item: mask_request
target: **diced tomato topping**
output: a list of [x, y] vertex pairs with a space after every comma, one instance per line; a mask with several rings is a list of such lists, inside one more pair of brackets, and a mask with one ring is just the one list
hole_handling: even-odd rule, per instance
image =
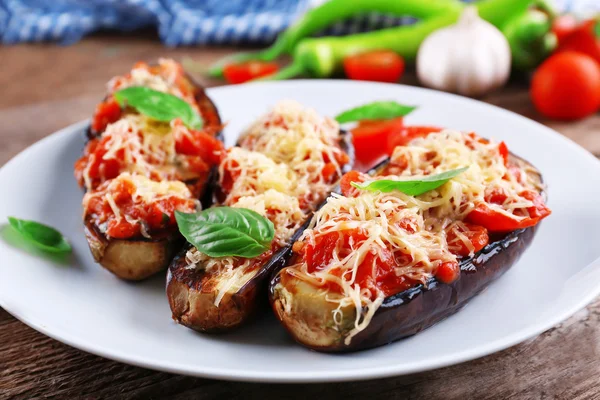
[[[482, 226], [466, 223], [464, 223], [467, 229], [467, 230], [461, 233], [466, 236], [474, 248], [472, 252], [476, 253], [485, 247], [489, 242], [489, 236], [486, 228]], [[458, 256], [464, 257], [469, 255], [470, 251], [466, 244], [458, 237], [454, 229], [450, 229], [447, 234], [447, 241], [450, 252]]]
[[502, 156], [505, 165], [508, 165], [508, 161], [509, 153], [507, 146], [504, 141], [500, 142], [500, 143], [498, 148], [501, 156]]
[[545, 204], [542, 197], [539, 193], [529, 190], [522, 193], [519, 195], [531, 201], [535, 204], [527, 209], [528, 213], [531, 218], [536, 218], [540, 220], [550, 215], [551, 211]]
[[449, 284], [457, 280], [460, 274], [460, 268], [458, 262], [454, 261], [447, 262], [443, 262], [437, 269], [435, 276], [441, 283]]
[[402, 129], [394, 132], [389, 136], [386, 144], [387, 146], [387, 154], [391, 155], [397, 146], [405, 146], [414, 139], [427, 136], [428, 134], [433, 133], [440, 132], [443, 128], [432, 126], [406, 126]]
[[323, 178], [325, 182], [332, 182], [334, 179], [337, 169], [336, 165], [332, 163], [328, 163], [323, 167], [322, 174]]
[[[491, 232], [507, 232], [534, 226], [542, 219], [550, 215], [551, 211], [544, 203], [543, 199], [540, 194], [533, 191], [525, 191], [519, 195], [531, 201], [535, 204], [527, 209], [527, 215], [520, 215], [510, 216], [490, 208], [485, 202], [478, 205], [468, 214], [467, 219], [471, 223], [485, 227]], [[501, 204], [505, 201], [506, 197], [502, 201], [502, 197], [496, 193], [486, 197], [486, 201], [489, 197], [489, 202], [497, 204]]]
[[98, 105], [94, 114], [92, 121], [91, 127], [94, 132], [102, 132], [106, 129], [107, 125], [116, 121], [121, 117], [121, 108], [119, 104], [111, 97]]
[[175, 139], [176, 152], [180, 154], [200, 156], [205, 161], [212, 165], [218, 164], [220, 159], [220, 153], [223, 148], [223, 143], [216, 138], [202, 131], [190, 130], [189, 134], [179, 134]]
[[355, 150], [356, 160], [364, 170], [368, 169], [373, 166], [376, 162], [384, 158], [388, 153], [386, 146], [389, 137], [403, 130], [404, 125], [402, 116], [394, 119], [373, 121], [369, 120], [360, 121], [356, 128], [352, 129], [353, 142]]
[[355, 170], [353, 170], [343, 175], [340, 181], [340, 188], [343, 195], [349, 197], [355, 193], [356, 189], [350, 184], [353, 182], [360, 183], [366, 181], [366, 175]]

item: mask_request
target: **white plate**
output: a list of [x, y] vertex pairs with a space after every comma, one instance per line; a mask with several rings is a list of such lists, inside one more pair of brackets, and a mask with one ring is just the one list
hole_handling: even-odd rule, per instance
[[162, 275], [138, 285], [120, 281], [93, 262], [83, 236], [80, 205], [82, 194], [73, 177], [72, 168], [83, 147], [83, 122], [69, 127], [38, 142], [13, 159], [0, 170], [0, 222], [10, 215], [42, 221], [56, 227], [68, 236], [74, 246], [74, 257], [64, 265], [30, 253], [0, 240], [0, 306], [35, 329], [60, 341], [89, 352], [128, 363], [161, 370], [206, 377], [252, 381], [305, 382], [350, 380], [383, 377], [432, 369], [480, 357], [506, 348], [542, 332], [563, 320], [591, 301], [600, 291], [600, 262], [594, 262], [600, 255], [600, 162], [584, 150], [548, 128], [507, 111], [469, 99], [418, 88], [395, 85], [320, 80], [242, 85], [209, 90], [225, 121], [229, 121], [225, 132], [228, 144], [232, 144], [240, 130], [280, 99], [293, 98], [317, 109], [320, 113], [334, 116], [340, 111], [369, 101], [389, 99], [420, 106], [406, 121], [412, 124], [428, 124], [475, 131], [484, 136], [506, 141], [512, 151], [530, 161], [542, 171], [549, 186], [549, 204], [554, 213], [542, 225], [532, 245], [514, 267], [460, 312], [414, 337], [376, 349], [345, 355], [330, 355], [313, 352], [293, 343], [269, 312], [257, 322], [235, 333], [216, 336], [202, 335], [171, 322]]

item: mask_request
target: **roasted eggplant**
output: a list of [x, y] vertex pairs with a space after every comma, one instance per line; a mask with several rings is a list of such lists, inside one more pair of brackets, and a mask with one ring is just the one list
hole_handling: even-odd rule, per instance
[[[132, 280], [142, 280], [166, 268], [183, 244], [183, 239], [173, 221], [169, 225], [145, 235], [136, 234], [135, 236], [126, 238], [117, 238], [107, 235], [105, 227], [99, 226], [87, 212], [84, 217], [85, 234], [94, 260], [121, 279]], [[180, 83], [189, 90], [198, 106], [204, 123], [203, 130], [214, 137], [223, 143], [222, 123], [216, 107], [206, 94], [204, 88], [193, 81], [188, 75], [184, 74]], [[201, 173], [190, 179], [184, 181], [194, 199], [199, 199], [204, 209], [212, 204], [212, 198], [216, 183], [217, 173], [217, 167], [213, 165], [207, 172]], [[81, 172], [85, 166], [86, 161], [83, 156], [76, 166], [76, 176], [80, 184], [88, 193], [95, 191], [102, 182], [89, 184], [85, 183]], [[105, 126], [101, 129], [93, 129], [94, 122], [87, 130], [88, 140], [98, 142], [102, 137]], [[131, 111], [120, 113], [117, 117], [121, 119]], [[167, 59], [167, 63], [175, 63]], [[93, 120], [99, 119], [97, 114]]]
[[[418, 333], [459, 310], [472, 298], [505, 272], [515, 263], [530, 244], [537, 229], [537, 225], [505, 233], [491, 233], [489, 243], [473, 255], [458, 258], [458, 279], [445, 284], [434, 276], [421, 283], [384, 298], [365, 327], [356, 332], [357, 308], [352, 304], [341, 307], [330, 301], [337, 294], [328, 289], [295, 277], [291, 267], [283, 268], [271, 278], [269, 286], [269, 300], [276, 316], [295, 341], [313, 350], [327, 352], [348, 352], [377, 347]], [[519, 166], [537, 186], [541, 198], [545, 199], [541, 174], [527, 162], [511, 154], [508, 162]], [[376, 175], [388, 165], [389, 159], [371, 171], [371, 175]], [[288, 264], [293, 264], [300, 255], [293, 253]]]
[[[293, 235], [288, 244], [277, 250], [273, 255], [250, 268], [235, 285], [229, 288], [215, 306], [215, 300], [219, 293], [217, 287], [220, 281], [218, 276], [213, 279], [202, 269], [190, 268], [186, 259], [186, 253], [190, 246], [186, 247], [174, 260], [170, 266], [168, 271], [166, 288], [173, 319], [182, 325], [201, 332], [217, 332], [228, 331], [239, 326], [250, 319], [267, 299], [266, 292], [268, 280], [272, 273], [283, 267], [291, 254], [291, 245], [305, 229], [306, 222]], [[351, 169], [354, 161], [354, 151], [350, 132], [340, 131], [339, 147], [348, 155], [349, 161], [342, 167], [342, 174]], [[311, 219], [309, 214], [306, 219]]]

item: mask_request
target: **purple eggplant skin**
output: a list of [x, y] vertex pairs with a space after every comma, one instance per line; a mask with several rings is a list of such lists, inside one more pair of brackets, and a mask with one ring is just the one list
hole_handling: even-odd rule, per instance
[[[460, 278], [450, 284], [444, 284], [431, 277], [427, 285], [419, 285], [384, 299], [366, 328], [351, 339], [349, 343], [345, 343], [345, 335], [354, 327], [355, 311], [352, 307], [343, 311], [341, 327], [334, 328], [331, 313], [332, 309], [324, 299], [324, 292], [313, 289], [296, 281], [285, 293], [280, 284], [281, 279], [279, 274], [274, 275], [269, 285], [269, 299], [276, 316], [288, 332], [299, 344], [320, 352], [352, 352], [381, 346], [413, 335], [433, 325], [458, 311], [471, 299], [504, 273], [516, 262], [531, 243], [539, 224], [536, 226], [511, 232], [501, 237], [492, 238], [491, 242], [474, 256], [460, 259]], [[286, 311], [286, 302], [291, 305], [291, 312]], [[535, 173], [535, 178], [542, 182], [541, 175]], [[526, 163], [522, 159], [512, 156], [519, 162]], [[381, 164], [376, 167], [375, 172], [386, 164]], [[292, 304], [286, 296], [294, 298]]]
[[[121, 279], [133, 281], [143, 280], [167, 268], [173, 257], [182, 247], [184, 240], [176, 227], [169, 228], [148, 238], [142, 236], [128, 239], [117, 239], [108, 237], [87, 217], [84, 222], [85, 228], [85, 235], [91, 252], [96, 262]], [[195, 96], [200, 108], [206, 126], [215, 127], [215, 137], [222, 142], [224, 141], [221, 118], [215, 105], [205, 92], [203, 87], [196, 83], [188, 76], [189, 81], [195, 88]], [[206, 177], [190, 180], [185, 182], [194, 195], [198, 197], [204, 209], [212, 206], [213, 194], [217, 186], [218, 168], [213, 166]], [[99, 136], [103, 132], [93, 132], [89, 126], [86, 132], [88, 140]]]
[[[264, 265], [260, 267], [258, 272], [236, 292], [225, 294], [218, 306], [213, 305], [217, 294], [214, 279], [204, 279], [206, 275], [203, 270], [188, 269], [185, 259], [185, 254], [190, 247], [188, 243], [169, 266], [166, 283], [166, 290], [169, 303], [171, 308], [173, 320], [182, 325], [200, 332], [214, 333], [230, 331], [251, 320], [256, 313], [267, 308], [267, 287], [271, 276], [285, 266], [292, 254], [292, 244], [298, 240], [308, 225], [312, 216], [308, 216], [307, 220], [294, 234], [290, 240], [290, 244], [277, 251]], [[350, 161], [342, 169], [343, 174], [351, 170], [354, 162], [354, 152], [351, 133], [341, 130], [340, 147], [350, 156]]]

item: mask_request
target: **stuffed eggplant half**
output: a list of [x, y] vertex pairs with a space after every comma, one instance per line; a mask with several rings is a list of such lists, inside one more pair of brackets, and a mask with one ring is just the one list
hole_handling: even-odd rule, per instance
[[272, 271], [282, 267], [289, 256], [292, 242], [296, 239], [316, 208], [328, 195], [341, 176], [351, 168], [353, 153], [349, 135], [341, 132], [336, 122], [294, 102], [283, 102], [276, 105], [272, 111], [261, 118], [241, 135], [237, 146], [224, 152], [219, 167], [219, 185], [214, 197], [221, 208], [238, 208], [251, 210], [271, 221], [274, 228], [274, 236], [269, 249], [256, 257], [225, 256], [211, 257], [190, 244], [174, 260], [169, 269], [167, 279], [167, 294], [174, 321], [198, 331], [211, 332], [231, 330], [247, 320], [266, 298], [266, 283]]
[[[201, 87], [194, 85], [183, 72], [180, 65], [171, 60], [160, 60], [158, 65], [152, 67], [139, 62], [127, 76], [113, 78], [109, 85], [110, 93], [105, 101], [98, 107], [90, 129], [91, 134], [84, 150], [84, 155], [75, 163], [75, 177], [85, 192], [83, 203], [83, 217], [86, 237], [94, 259], [121, 279], [140, 280], [166, 268], [183, 243], [174, 218], [174, 211], [192, 212], [211, 203], [217, 167], [223, 147], [220, 134], [221, 126], [219, 115]], [[115, 99], [121, 93], [125, 93], [129, 96], [119, 104]], [[118, 92], [124, 88], [131, 88], [127, 92]]]
[[368, 174], [351, 171], [341, 179], [341, 195], [332, 195], [315, 214], [309, 226], [293, 246], [293, 254], [288, 264], [271, 279], [269, 290], [270, 301], [276, 316], [297, 342], [312, 349], [329, 352], [351, 351], [375, 347], [415, 334], [460, 309], [466, 302], [509, 268], [530, 244], [539, 221], [549, 215], [540, 173], [525, 161], [509, 153], [506, 144], [487, 141], [471, 133], [444, 130], [416, 138], [396, 148], [391, 158]]

